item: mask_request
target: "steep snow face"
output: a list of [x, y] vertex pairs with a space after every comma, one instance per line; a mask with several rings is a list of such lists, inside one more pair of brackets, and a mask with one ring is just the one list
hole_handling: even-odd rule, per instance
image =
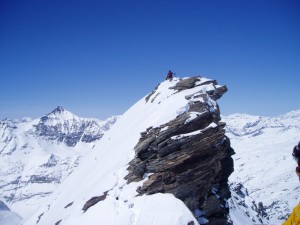
[[[52, 196], [50, 200], [31, 218], [24, 223], [28, 225], [36, 224], [40, 225], [47, 224], [74, 225], [89, 224], [128, 225], [132, 224], [139, 225], [153, 224], [176, 225], [183, 225], [193, 221], [195, 225], [199, 223], [187, 208], [180, 200], [169, 194], [160, 194], [137, 196], [136, 188], [141, 185], [143, 181], [127, 184], [124, 178], [128, 173], [127, 168], [130, 161], [134, 156], [134, 148], [140, 137], [140, 133], [145, 131], [148, 127], [157, 127], [173, 119], [177, 116], [186, 111], [189, 107], [189, 102], [194, 99], [187, 100], [185, 96], [200, 93], [206, 94], [206, 90], [212, 91], [213, 86], [208, 86], [204, 84], [190, 89], [179, 91], [170, 88], [174, 86], [179, 82], [179, 78], [175, 78], [171, 81], [166, 81], [162, 83], [149, 95], [139, 101], [127, 111], [103, 137], [95, 146], [94, 151], [85, 158]], [[208, 97], [209, 106], [211, 110], [218, 110], [216, 102]], [[148, 179], [147, 174], [144, 179]]]
[[234, 160], [235, 168], [229, 179], [232, 195], [230, 202], [231, 208], [231, 216], [236, 224], [252, 225], [253, 223], [274, 224], [281, 224], [288, 216], [291, 212], [294, 206], [299, 202], [300, 191], [298, 178], [295, 174], [296, 163], [292, 156], [293, 147], [300, 141], [299, 135], [300, 129], [300, 110], [275, 117], [266, 117], [236, 114], [221, 118], [227, 123], [227, 135], [231, 141], [231, 145], [235, 150]]
[[5, 225], [18, 225], [21, 221], [21, 217], [15, 213], [10, 210], [4, 203], [4, 202], [0, 200], [0, 224]]
[[91, 152], [94, 145], [110, 127], [115, 122], [116, 117], [109, 118], [106, 122], [93, 119], [86, 119], [80, 118], [65, 110], [61, 107], [55, 108], [55, 110], [41, 118], [33, 120], [27, 119], [19, 121], [5, 120], [0, 121], [0, 163], [1, 167], [0, 174], [0, 189], [1, 197], [8, 203], [10, 208], [25, 218], [31, 215], [41, 203], [42, 201], [46, 200], [57, 187], [73, 170], [78, 164], [81, 157]]

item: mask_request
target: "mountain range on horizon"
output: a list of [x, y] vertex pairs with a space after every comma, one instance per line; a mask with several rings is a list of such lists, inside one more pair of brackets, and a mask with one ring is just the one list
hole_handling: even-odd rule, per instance
[[[76, 224], [84, 221], [91, 225], [106, 213], [109, 219], [101, 220], [111, 224], [109, 218], [114, 218], [122, 224], [145, 224], [159, 214], [159, 209], [166, 214], [155, 222], [169, 220], [170, 212], [160, 207], [170, 207], [170, 210], [180, 210], [180, 218], [176, 218], [176, 224], [206, 224], [214, 219], [215, 211], [210, 217], [208, 208], [191, 211], [177, 199], [166, 194], [160, 194], [163, 190], [156, 190], [158, 181], [154, 171], [150, 169], [152, 161], [156, 162], [155, 167], [159, 167], [159, 162], [153, 159], [161, 159], [167, 154], [179, 157], [172, 149], [176, 146], [185, 146], [185, 141], [195, 137], [202, 139], [208, 135], [221, 131], [226, 122], [225, 131], [236, 154], [232, 156], [234, 163], [234, 170], [227, 180], [232, 197], [228, 200], [230, 221], [234, 224], [251, 224], [255, 223], [276, 224], [285, 220], [298, 200], [299, 193], [298, 182], [293, 173], [295, 167], [291, 154], [292, 147], [299, 141], [300, 119], [300, 109], [286, 114], [274, 117], [255, 116], [243, 114], [235, 114], [221, 117], [216, 101], [227, 90], [215, 81], [204, 78], [192, 79], [176, 79], [172, 81], [165, 81], [121, 116], [113, 116], [104, 121], [81, 118], [59, 106], [49, 113], [37, 119], [7, 120], [0, 121], [0, 161], [1, 167], [0, 178], [0, 199], [6, 207], [0, 208], [0, 222], [4, 212], [16, 213], [20, 216], [10, 215], [16, 221], [10, 224], [48, 224], [50, 216], [56, 224]], [[126, 171], [135, 173], [143, 167], [126, 170], [135, 153], [130, 151], [115, 151], [120, 148], [137, 150], [140, 142], [141, 154], [139, 160], [154, 157], [149, 161], [133, 162], [137, 165], [147, 165], [140, 182], [126, 184]], [[169, 133], [174, 133], [161, 143], [167, 146], [162, 153], [154, 156], [147, 143], [153, 135], [165, 137]], [[83, 176], [86, 171], [90, 171], [82, 188], [87, 192], [75, 191], [69, 197], [65, 195], [76, 182], [74, 173]], [[92, 196], [104, 198], [85, 212], [81, 212], [82, 203]], [[212, 188], [205, 197], [213, 204], [215, 196], [222, 196], [223, 190]], [[174, 196], [179, 196], [184, 191], [165, 185], [166, 191], [169, 187]], [[188, 131], [176, 132], [189, 123]], [[179, 198], [187, 204], [192, 204], [184, 197]], [[152, 216], [148, 209], [157, 207]], [[178, 180], [182, 173], [176, 176], [167, 178]], [[140, 197], [135, 191], [141, 186]], [[111, 174], [112, 166], [119, 169]], [[97, 169], [102, 169], [101, 176], [96, 173]], [[198, 119], [200, 128], [194, 128]], [[59, 213], [59, 206], [63, 211], [61, 216]], [[183, 122], [175, 120], [182, 117]], [[104, 208], [99, 216], [95, 215]], [[142, 150], [146, 145], [148, 150]], [[92, 187], [92, 182], [98, 189]], [[279, 181], [276, 177], [283, 177]], [[102, 184], [96, 182], [100, 179]], [[84, 197], [79, 197], [80, 192]], [[200, 169], [206, 171], [205, 167]], [[20, 217], [24, 219], [22, 223]]]

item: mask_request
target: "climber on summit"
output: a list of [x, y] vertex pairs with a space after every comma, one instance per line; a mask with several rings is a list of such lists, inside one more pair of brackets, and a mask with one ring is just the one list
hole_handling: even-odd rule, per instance
[[173, 77], [173, 73], [170, 69], [167, 75], [166, 80], [170, 80], [171, 81]]
[[[293, 210], [292, 214], [289, 217], [282, 225], [300, 225], [300, 202]], [[294, 158], [297, 162], [298, 166], [297, 166], [295, 171], [300, 181], [300, 141], [297, 146], [294, 147], [293, 152], [292, 154]]]

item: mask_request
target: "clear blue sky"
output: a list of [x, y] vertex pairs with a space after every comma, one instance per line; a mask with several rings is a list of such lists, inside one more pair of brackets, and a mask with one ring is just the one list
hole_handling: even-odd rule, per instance
[[229, 90], [219, 101], [222, 114], [226, 115], [237, 112], [269, 116], [277, 115], [300, 108], [300, 1], [282, 0], [235, 0], [188, 0], [184, 1], [144, 0], [100, 0], [96, 1], [82, 0], [65, 1], [61, 0], [1, 0], [0, 8], [0, 118], [21, 118], [25, 116], [36, 118], [46, 114], [59, 105], [82, 117], [93, 117], [104, 119], [111, 115], [122, 114], [134, 103], [149, 92], [164, 79], [167, 72], [170, 68], [180, 77], [199, 75], [215, 79], [221, 84], [226, 84]]

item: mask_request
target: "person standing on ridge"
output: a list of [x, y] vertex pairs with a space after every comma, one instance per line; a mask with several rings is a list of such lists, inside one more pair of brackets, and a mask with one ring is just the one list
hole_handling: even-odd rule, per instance
[[173, 73], [170, 69], [167, 75], [166, 80], [172, 80], [173, 76]]
[[[292, 214], [289, 217], [282, 225], [300, 225], [300, 202], [293, 210]], [[300, 181], [300, 141], [297, 146], [295, 146], [293, 150], [293, 154], [292, 154], [294, 158], [297, 162], [298, 166], [297, 166], [295, 171]]]

